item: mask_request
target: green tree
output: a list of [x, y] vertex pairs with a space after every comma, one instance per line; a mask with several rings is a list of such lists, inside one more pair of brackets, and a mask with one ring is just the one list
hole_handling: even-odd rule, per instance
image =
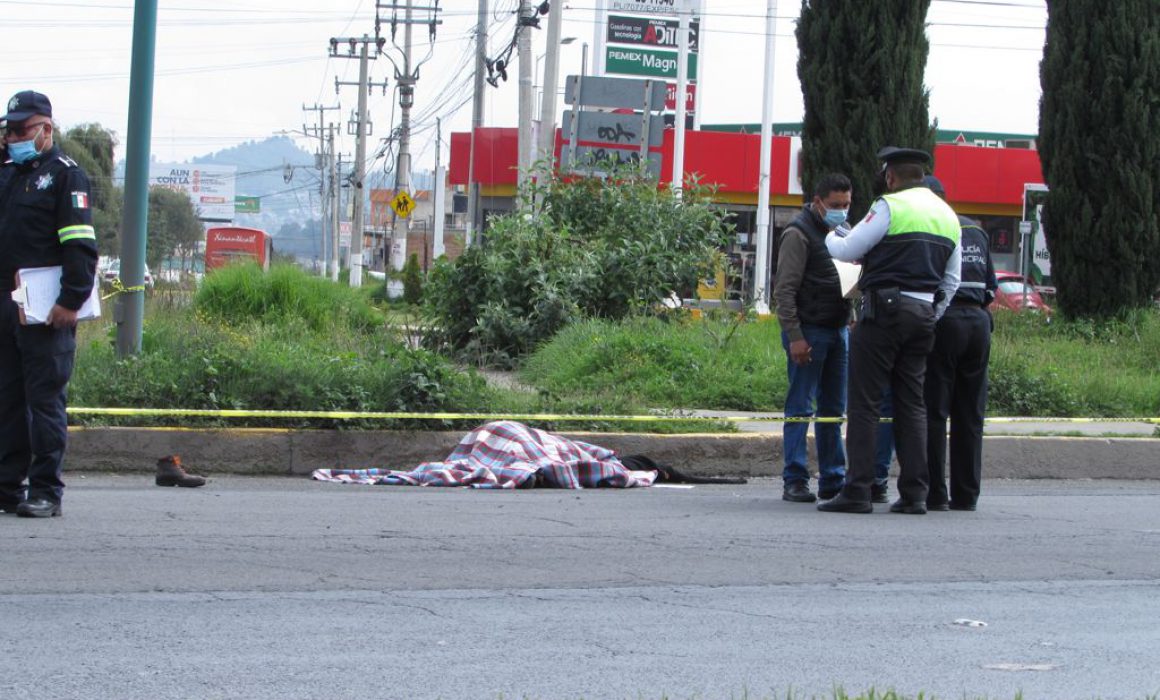
[[63, 152], [76, 161], [89, 177], [91, 186], [93, 221], [96, 231], [100, 253], [107, 255], [116, 255], [119, 251], [119, 235], [122, 200], [122, 189], [116, 186], [114, 178], [114, 150], [118, 142], [114, 132], [94, 123], [73, 127], [61, 135], [59, 144]]
[[182, 192], [162, 187], [151, 187], [149, 191], [148, 238], [146, 261], [154, 270], [160, 270], [162, 261], [174, 255], [188, 254], [196, 245], [203, 235], [203, 230], [189, 197]]
[[1041, 65], [1041, 93], [1038, 148], [1049, 193], [1044, 206], [1044, 222], [1059, 307], [1067, 316], [1107, 318], [1129, 308], [1147, 306], [1160, 284], [1160, 121], [1160, 9], [1155, 0], [1124, 0], [1114, 3], [1080, 0], [1048, 1], [1047, 40]]
[[853, 184], [852, 222], [863, 217], [873, 198], [879, 164], [875, 156], [879, 148], [889, 145], [933, 150], [935, 132], [928, 115], [929, 92], [922, 84], [929, 47], [924, 24], [931, 0], [877, 0], [873, 2], [852, 2], [848, 0], [802, 0], [800, 19], [796, 31], [799, 53], [797, 68], [804, 99], [802, 161], [804, 190], [809, 193], [818, 177], [829, 172], [847, 173]]

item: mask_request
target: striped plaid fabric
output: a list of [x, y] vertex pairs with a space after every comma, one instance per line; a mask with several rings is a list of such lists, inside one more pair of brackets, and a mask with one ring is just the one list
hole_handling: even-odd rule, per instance
[[328, 469], [314, 470], [312, 478], [323, 481], [370, 484], [441, 486], [466, 486], [491, 489], [512, 489], [536, 485], [569, 489], [600, 487], [625, 488], [651, 486], [657, 476], [656, 471], [630, 471], [618, 460], [613, 451], [583, 442], [570, 440], [512, 421], [499, 421], [486, 424], [467, 434], [445, 461], [423, 463], [411, 471], [376, 469], [352, 470]]

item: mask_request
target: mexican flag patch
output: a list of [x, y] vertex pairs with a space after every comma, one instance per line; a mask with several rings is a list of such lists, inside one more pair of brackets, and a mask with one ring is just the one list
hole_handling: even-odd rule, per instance
[[72, 204], [74, 209], [85, 209], [89, 208], [89, 197], [87, 193], [82, 191], [76, 191], [71, 193]]

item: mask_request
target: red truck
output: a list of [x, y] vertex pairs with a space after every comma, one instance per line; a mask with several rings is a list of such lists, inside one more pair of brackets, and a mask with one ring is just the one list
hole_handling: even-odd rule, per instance
[[209, 228], [206, 233], [205, 266], [206, 272], [238, 261], [254, 261], [264, 270], [268, 270], [272, 255], [272, 238], [265, 232], [258, 229], [239, 227], [224, 226]]

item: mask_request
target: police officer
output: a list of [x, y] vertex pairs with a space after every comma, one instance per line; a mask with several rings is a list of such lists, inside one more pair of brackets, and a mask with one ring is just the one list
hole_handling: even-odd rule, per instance
[[844, 237], [839, 230], [826, 236], [827, 247], [834, 258], [850, 262], [862, 260], [863, 268], [858, 285], [862, 293], [857, 322], [850, 339], [847, 447], [849, 461], [846, 483], [835, 498], [818, 503], [817, 509], [828, 512], [872, 513], [871, 502], [878, 418], [884, 389], [889, 385], [893, 393], [895, 442], [900, 471], [897, 483], [899, 497], [889, 509], [894, 513], [925, 514], [929, 475], [926, 452], [927, 430], [923, 390], [926, 359], [933, 345], [935, 322], [959, 286], [961, 255], [959, 222], [951, 208], [921, 183], [931, 156], [922, 150], [888, 147], [878, 153], [888, 194], [876, 200], [865, 218]]
[[[928, 422], [927, 453], [930, 478], [926, 504], [929, 510], [974, 510], [980, 492], [983, 426], [987, 392], [987, 380], [992, 324], [988, 306], [994, 298], [997, 285], [987, 234], [975, 220], [959, 215], [962, 249], [961, 282], [946, 311], [936, 324], [934, 348], [927, 358], [924, 391]], [[947, 417], [950, 421], [950, 483], [949, 500], [946, 481]], [[945, 198], [944, 188], [936, 177], [928, 175], [924, 181], [931, 191]]]
[[[0, 170], [0, 511], [28, 517], [45, 517], [61, 515], [62, 465], [67, 438], [66, 389], [73, 369], [77, 312], [89, 296], [95, 281], [97, 250], [90, 206], [90, 185], [87, 175], [53, 143], [52, 104], [44, 94], [22, 90], [8, 101], [3, 136], [9, 157]], [[22, 325], [11, 295], [19, 268], [62, 266], [61, 290], [44, 324]]]

